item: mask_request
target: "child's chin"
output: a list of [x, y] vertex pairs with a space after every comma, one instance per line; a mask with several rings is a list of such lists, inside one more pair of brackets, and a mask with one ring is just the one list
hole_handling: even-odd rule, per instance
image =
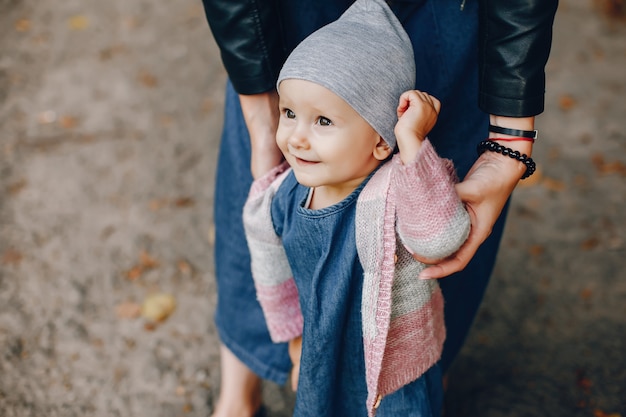
[[294, 171], [294, 174], [297, 181], [300, 185], [307, 187], [314, 187], [319, 185], [319, 184], [313, 181], [306, 175], [302, 173], [299, 174]]

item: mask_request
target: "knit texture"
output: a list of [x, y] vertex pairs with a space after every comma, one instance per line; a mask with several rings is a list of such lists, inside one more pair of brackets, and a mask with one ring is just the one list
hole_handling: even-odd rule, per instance
[[427, 266], [414, 260], [412, 253], [429, 259], [442, 259], [454, 253], [469, 235], [470, 219], [453, 187], [457, 179], [451, 163], [439, 157], [427, 139], [423, 144], [414, 162], [405, 166], [398, 155], [380, 169], [367, 184], [357, 201], [356, 230], [357, 249], [364, 271], [364, 282], [362, 298], [362, 314], [368, 397], [368, 409], [372, 416], [377, 398], [393, 392], [416, 379], [437, 362], [441, 355], [445, 334], [442, 294], [436, 280], [421, 280], [416, 277]]
[[396, 112], [399, 98], [403, 92], [415, 88], [415, 64], [411, 41], [398, 19], [383, 0], [357, 0], [340, 18], [316, 31], [299, 44], [288, 57], [279, 75], [277, 86], [279, 93], [281, 80], [290, 79], [299, 79], [313, 82], [326, 88], [344, 100], [362, 116], [393, 149], [396, 144], [394, 128], [397, 121]]
[[271, 202], [280, 185], [289, 172], [289, 165], [284, 162], [253, 183], [249, 193], [249, 197], [244, 207], [243, 218], [244, 227], [251, 257], [251, 269], [259, 302], [263, 308], [270, 334], [274, 342], [283, 342], [288, 341], [302, 334], [303, 321], [298, 298], [298, 293], [282, 242], [275, 232], [271, 216]]
[[[456, 178], [450, 162], [438, 157], [429, 141], [425, 140], [415, 160], [407, 165], [403, 165], [398, 154], [372, 176], [357, 199], [356, 216], [356, 241], [359, 258], [363, 267], [362, 320], [367, 385], [368, 389], [367, 407], [370, 417], [375, 414], [374, 404], [379, 396], [384, 396], [417, 379], [440, 359], [445, 333], [443, 314], [443, 298], [436, 280], [420, 280], [417, 276], [426, 266], [413, 258], [412, 253], [432, 259], [446, 257], [458, 249], [469, 235], [470, 219], [454, 189]], [[252, 259], [252, 274], [273, 341], [286, 341], [301, 334], [302, 316], [297, 304], [298, 294], [284, 251], [279, 251], [280, 241], [272, 226], [271, 201], [287, 172], [284, 164], [254, 183], [244, 210], [244, 222]]]

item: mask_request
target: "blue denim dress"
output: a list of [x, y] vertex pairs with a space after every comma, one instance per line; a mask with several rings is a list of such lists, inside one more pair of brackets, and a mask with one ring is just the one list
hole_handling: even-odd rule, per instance
[[[270, 340], [261, 309], [256, 299], [254, 286], [250, 272], [249, 259], [242, 222], [242, 211], [252, 180], [250, 169], [250, 143], [237, 95], [229, 83], [226, 94], [225, 117], [218, 161], [214, 216], [216, 227], [215, 253], [218, 299], [215, 320], [221, 341], [241, 360], [261, 377], [281, 384], [286, 381], [291, 366], [285, 344], [273, 344]], [[488, 116], [478, 109], [478, 67], [477, 56], [478, 0], [408, 0], [392, 4], [411, 38], [415, 51], [417, 88], [428, 92], [441, 100], [442, 108], [437, 124], [429, 136], [439, 155], [453, 160], [459, 176], [463, 178], [477, 157], [475, 146], [487, 136]], [[462, 271], [439, 281], [445, 300], [445, 316], [447, 335], [441, 365], [442, 371], [446, 369], [460, 349], [480, 304], [494, 264], [505, 221], [504, 213], [469, 265]], [[303, 8], [300, 14], [290, 10], [285, 10], [288, 16], [301, 16], [293, 22], [291, 42], [296, 43], [313, 30], [320, 23], [313, 20], [310, 12]], [[348, 6], [336, 0], [315, 0], [310, 7], [339, 15], [338, 7]], [[287, 2], [287, 7], [302, 7], [302, 2]]]
[[[332, 206], [318, 210], [306, 209], [305, 205], [309, 189], [298, 184], [292, 172], [284, 181], [273, 200], [272, 217], [276, 233], [282, 239], [297, 286], [304, 323], [301, 364], [294, 416], [339, 417], [367, 417], [366, 401], [367, 397], [361, 315], [361, 297], [363, 281], [363, 270], [358, 258], [355, 239], [356, 201], [367, 180], [344, 200]], [[437, 366], [430, 373], [383, 399], [377, 413], [378, 417], [395, 416], [440, 417], [442, 395], [441, 376]]]

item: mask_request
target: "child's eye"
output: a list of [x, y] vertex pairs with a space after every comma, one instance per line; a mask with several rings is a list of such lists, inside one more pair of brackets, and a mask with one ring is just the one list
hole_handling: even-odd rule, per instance
[[325, 117], [321, 116], [320, 116], [318, 120], [319, 125], [324, 126], [330, 126], [333, 124], [331, 120]]
[[295, 113], [291, 110], [287, 108], [288, 109], [284, 109], [284, 112], [283, 110], [285, 116], [290, 119], [294, 119], [295, 117]]

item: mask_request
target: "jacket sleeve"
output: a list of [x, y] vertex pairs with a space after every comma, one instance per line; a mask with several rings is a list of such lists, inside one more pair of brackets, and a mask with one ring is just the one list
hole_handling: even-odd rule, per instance
[[479, 105], [482, 110], [491, 114], [514, 117], [526, 117], [540, 114], [544, 109], [545, 83], [545, 68], [550, 52], [552, 40], [552, 29], [554, 18], [559, 0], [480, 0], [479, 61], [479, 82], [480, 88]]
[[285, 57], [281, 35], [279, 14], [274, 0], [203, 0], [206, 17], [214, 37], [220, 49], [223, 64], [236, 91], [241, 94], [254, 94], [272, 90]]
[[280, 237], [276, 235], [271, 214], [271, 208], [272, 200], [282, 181], [289, 172], [287, 163], [283, 163], [253, 183], [243, 213], [243, 222], [251, 258], [251, 268], [258, 299], [263, 310], [271, 338], [275, 342], [285, 342], [302, 334], [303, 320], [299, 303], [298, 293]]
[[401, 240], [409, 252], [428, 259], [442, 259], [456, 252], [468, 237], [471, 225], [469, 215], [454, 188], [457, 179], [452, 162], [439, 157], [429, 141], [425, 140], [415, 160], [411, 164], [403, 165], [398, 154], [392, 162], [394, 169], [391, 182], [392, 195], [396, 202], [396, 227]]

